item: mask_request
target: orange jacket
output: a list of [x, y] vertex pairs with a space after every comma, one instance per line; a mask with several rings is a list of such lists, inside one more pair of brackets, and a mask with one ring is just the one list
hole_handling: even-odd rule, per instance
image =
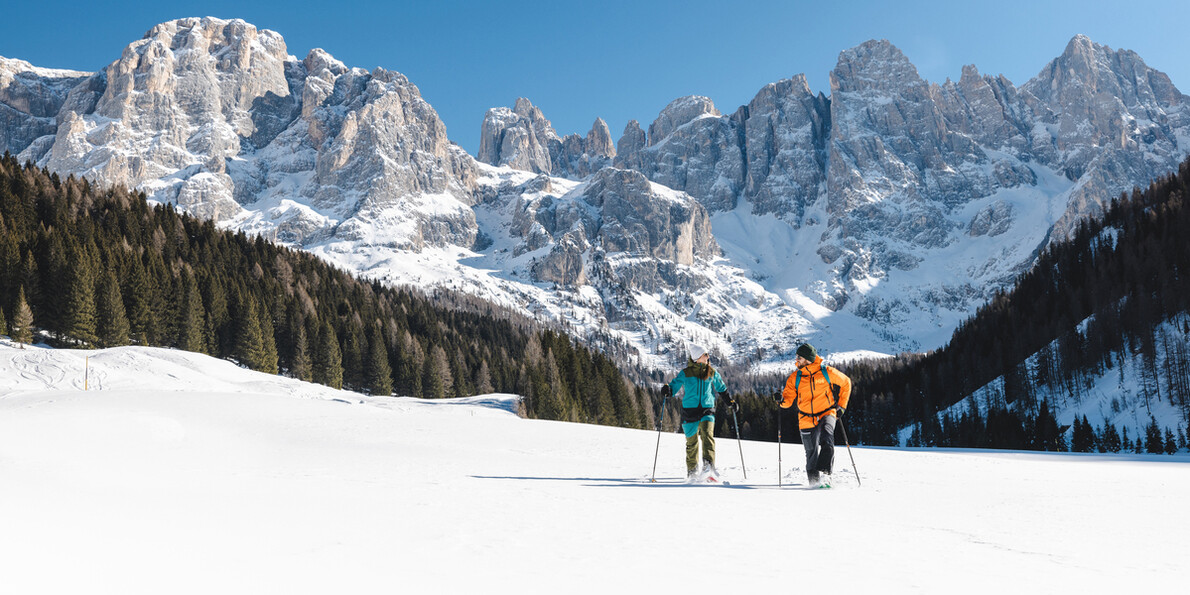
[[782, 394], [783, 399], [780, 406], [789, 409], [796, 401], [799, 414], [799, 429], [807, 429], [815, 427], [821, 418], [827, 415], [835, 415], [835, 399], [822, 372], [823, 367], [827, 368], [831, 384], [840, 387], [837, 405], [846, 409], [848, 405], [852, 387], [850, 378], [835, 368], [824, 364], [822, 356], [818, 356], [815, 361], [801, 369], [801, 379], [799, 385], [796, 370], [789, 376]]

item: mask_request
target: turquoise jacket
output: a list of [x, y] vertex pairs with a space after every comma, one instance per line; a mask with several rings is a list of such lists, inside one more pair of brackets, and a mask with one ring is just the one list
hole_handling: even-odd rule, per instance
[[695, 422], [683, 422], [682, 427], [687, 438], [697, 433], [698, 424], [703, 421], [709, 421], [714, 422], [714, 410], [716, 406], [716, 393], [727, 391], [726, 386], [718, 371], [714, 372], [709, 379], [703, 379], [687, 376], [685, 369], [668, 384], [674, 396], [683, 389], [682, 409], [705, 409], [710, 411]]

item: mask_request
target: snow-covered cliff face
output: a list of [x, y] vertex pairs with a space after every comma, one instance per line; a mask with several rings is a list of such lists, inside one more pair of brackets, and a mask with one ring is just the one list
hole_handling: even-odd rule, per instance
[[53, 134], [57, 127], [54, 119], [64, 103], [70, 91], [91, 74], [83, 72], [37, 68], [25, 61], [0, 57], [0, 150], [16, 154], [23, 150], [39, 138]]
[[350, 68], [318, 48], [296, 59], [279, 35], [238, 20], [176, 20], [156, 26], [99, 74], [41, 70], [16, 60], [0, 59], [0, 144], [55, 171], [133, 187], [225, 225], [302, 246], [355, 271], [389, 282], [448, 286], [562, 321], [581, 334], [613, 337], [641, 349], [646, 365], [658, 365], [686, 339], [696, 339], [725, 357], [782, 360], [798, 342], [809, 339], [831, 352], [861, 348], [889, 351], [938, 347], [964, 318], [1032, 261], [1036, 251], [1117, 194], [1172, 169], [1190, 150], [1190, 101], [1132, 52], [1112, 50], [1079, 36], [1035, 78], [1021, 87], [966, 66], [959, 81], [924, 82], [906, 56], [888, 41], [871, 41], [840, 53], [828, 95], [813, 93], [802, 75], [767, 85], [747, 104], [725, 115], [705, 96], [682, 97], [668, 104], [646, 129], [632, 120], [615, 144], [605, 122], [597, 119], [588, 134], [559, 136], [541, 110], [526, 99], [486, 113], [477, 160], [449, 141], [444, 125], [410, 80], [395, 71]]
[[[282, 36], [238, 20], [188, 18], [157, 25], [142, 39], [129, 45], [118, 60], [73, 88], [58, 112], [56, 131], [23, 147], [20, 156], [59, 172], [86, 176], [100, 183], [118, 183], [140, 188], [156, 201], [173, 202], [198, 215], [222, 222], [247, 218], [266, 220], [277, 228], [279, 238], [300, 243], [331, 236], [417, 247], [429, 242], [469, 243], [475, 236], [475, 220], [468, 208], [476, 176], [473, 160], [447, 139], [444, 125], [413, 84], [398, 72], [349, 69], [321, 50], [313, 49], [303, 61], [288, 55]], [[365, 239], [361, 222], [387, 221], [391, 236]]]

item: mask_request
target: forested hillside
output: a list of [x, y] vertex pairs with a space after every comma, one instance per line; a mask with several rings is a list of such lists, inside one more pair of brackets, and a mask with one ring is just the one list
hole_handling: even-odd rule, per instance
[[[890, 443], [897, 428], [920, 422], [917, 444], [1040, 449], [1119, 450], [1119, 430], [1098, 420], [1078, 419], [1071, 429], [1081, 434], [1079, 441], [1057, 424], [1051, 412], [1054, 405], [1036, 397], [1041, 394], [1080, 399], [1095, 379], [1112, 369], [1119, 369], [1121, 387], [1146, 399], [1162, 399], [1180, 408], [1183, 425], [1190, 417], [1190, 244], [1185, 239], [1190, 226], [1190, 164], [1188, 160], [1174, 173], [1115, 200], [1101, 219], [1083, 221], [1074, 237], [1042, 253], [1035, 267], [1020, 277], [1013, 290], [998, 295], [958, 329], [947, 346], [934, 352], [845, 366], [860, 388], [852, 424], [868, 443]], [[991, 408], [956, 419], [934, 415], [995, 380], [998, 394]], [[1155, 423], [1146, 428], [1146, 451], [1166, 451], [1171, 441], [1185, 448], [1185, 437], [1175, 442], [1170, 427], [1153, 439]], [[1122, 365], [1136, 357], [1141, 363], [1132, 376], [1125, 376]], [[1096, 431], [1093, 439], [1087, 440], [1088, 429]]]
[[427, 295], [357, 279], [308, 254], [272, 244], [262, 238], [229, 232], [166, 206], [150, 206], [143, 195], [118, 187], [100, 189], [79, 178], [65, 178], [19, 162], [6, 153], [0, 163], [0, 330], [25, 344], [35, 340], [72, 348], [109, 347], [130, 344], [172, 347], [227, 358], [253, 369], [376, 394], [437, 398], [497, 392], [522, 394], [527, 416], [633, 427], [653, 426], [650, 395], [628, 381], [610, 359], [514, 312], [500, 311], [471, 298], [443, 292]]

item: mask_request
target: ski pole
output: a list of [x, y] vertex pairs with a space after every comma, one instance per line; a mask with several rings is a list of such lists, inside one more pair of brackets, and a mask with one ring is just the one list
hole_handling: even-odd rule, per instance
[[655, 478], [656, 468], [659, 451], [659, 445], [662, 431], [665, 409], [668, 398], [663, 397], [661, 412], [658, 422], [658, 432], [657, 443], [655, 451], [655, 456], [652, 475], [651, 482], [656, 482]]
[[743, 455], [742, 448], [742, 444], [739, 429], [738, 422], [738, 418], [735, 410], [733, 408], [733, 418], [737, 435], [737, 445], [739, 446], [741, 458], [741, 465], [743, 470], [744, 478], [747, 479], [746, 468]]
[[859, 475], [858, 470], [855, 465], [854, 458], [848, 441], [846, 432], [841, 417], [837, 417], [840, 429], [842, 432], [847, 450], [853, 466], [857, 479], [857, 485], [862, 486], [862, 482]]
[[782, 469], [781, 446], [782, 439], [781, 434], [781, 409], [778, 405], [778, 426], [777, 430], [778, 440], [778, 471], [779, 487], [782, 487]]

